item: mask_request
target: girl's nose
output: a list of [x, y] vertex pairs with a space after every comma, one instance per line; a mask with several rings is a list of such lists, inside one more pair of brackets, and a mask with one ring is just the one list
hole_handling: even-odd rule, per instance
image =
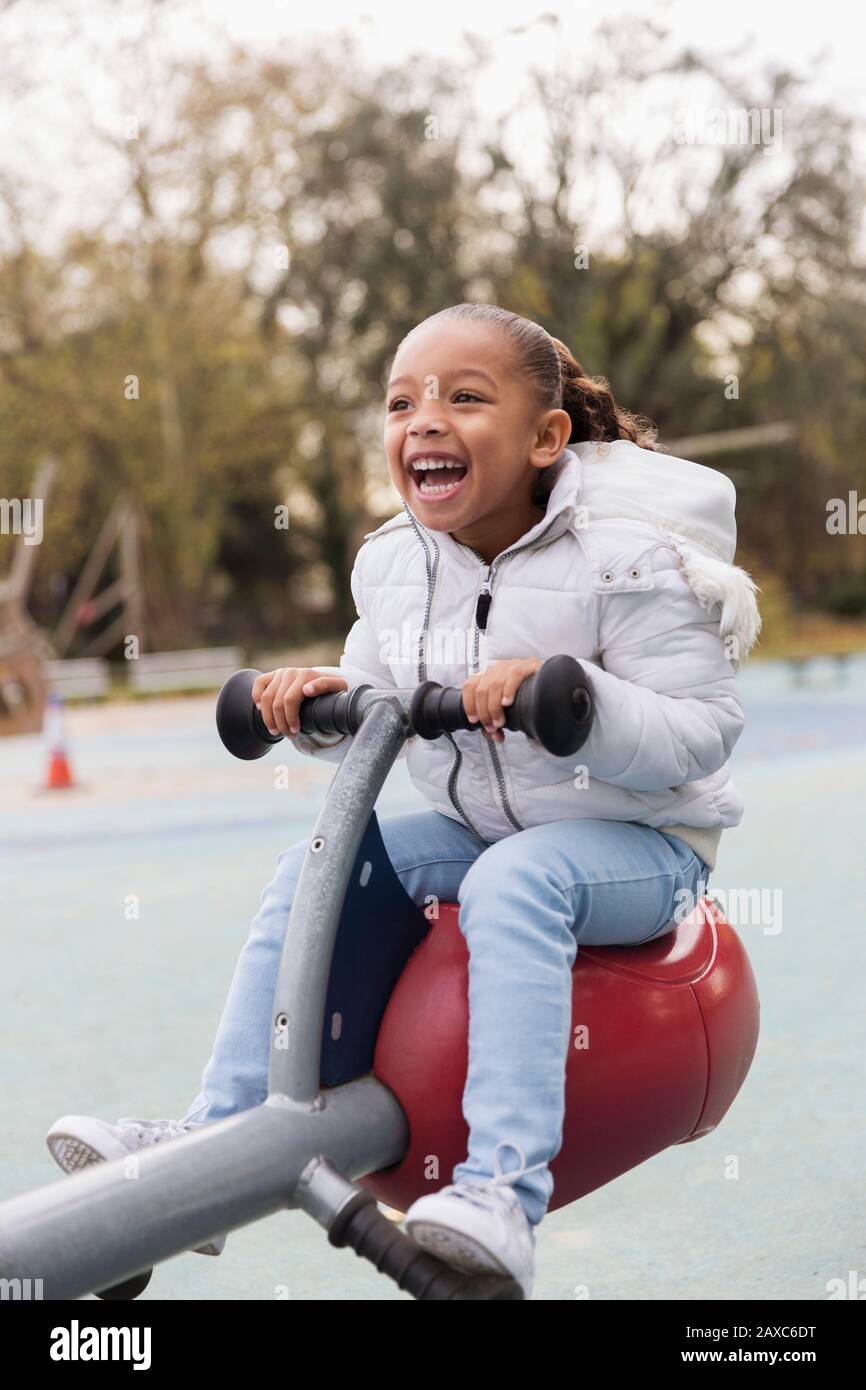
[[423, 439], [429, 436], [438, 437], [443, 433], [444, 427], [442, 423], [438, 422], [433, 422], [423, 427], [414, 426], [407, 431], [408, 437], [413, 438], [417, 437]]

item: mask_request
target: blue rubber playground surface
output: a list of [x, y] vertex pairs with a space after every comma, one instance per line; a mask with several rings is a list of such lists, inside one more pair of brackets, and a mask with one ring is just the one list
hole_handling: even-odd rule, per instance
[[[750, 954], [761, 998], [761, 1033], [755, 1060], [739, 1096], [717, 1131], [695, 1143], [672, 1148], [567, 1209], [551, 1214], [539, 1229], [535, 1300], [827, 1300], [832, 1281], [866, 1277], [866, 1007], [866, 814], [866, 658], [839, 667], [817, 663], [798, 685], [789, 667], [753, 662], [739, 676], [749, 723], [734, 754], [734, 773], [747, 807], [741, 827], [725, 833], [709, 892], [761, 888], [775, 905], [774, 923], [735, 924]], [[53, 1166], [42, 1136], [62, 1112], [178, 1118], [196, 1094], [236, 960], [282, 848], [308, 835], [334, 771], [286, 748], [254, 764], [234, 761], [216, 739], [213, 697], [71, 709], [65, 719], [76, 790], [50, 794], [41, 790], [47, 755], [41, 737], [0, 740], [0, 889], [3, 970], [0, 974], [0, 1055], [4, 1061], [0, 1126], [0, 1199], [65, 1177]], [[389, 1300], [407, 1297], [351, 1253], [330, 1248], [324, 1232], [303, 1213], [286, 1212], [232, 1234], [218, 1260], [189, 1253], [158, 1268], [144, 1299]], [[381, 815], [417, 808], [422, 802], [398, 763], [378, 803]], [[728, 1177], [734, 1155], [740, 1176]]]

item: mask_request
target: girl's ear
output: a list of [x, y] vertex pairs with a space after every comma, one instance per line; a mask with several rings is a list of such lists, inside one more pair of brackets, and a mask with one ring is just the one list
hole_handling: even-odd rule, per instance
[[567, 446], [573, 427], [572, 419], [564, 409], [553, 409], [544, 415], [539, 424], [536, 445], [531, 453], [536, 463], [543, 462], [544, 466], [555, 461]]

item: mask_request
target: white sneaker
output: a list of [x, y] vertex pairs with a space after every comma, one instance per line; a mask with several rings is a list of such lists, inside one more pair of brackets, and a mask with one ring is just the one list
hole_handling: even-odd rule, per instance
[[406, 1231], [416, 1243], [456, 1269], [469, 1273], [492, 1273], [510, 1276], [521, 1286], [526, 1301], [530, 1298], [534, 1280], [536, 1232], [511, 1184], [525, 1173], [546, 1166], [543, 1162], [526, 1169], [521, 1151], [521, 1166], [513, 1172], [502, 1173], [495, 1158], [496, 1177], [490, 1178], [468, 1178], [419, 1199], [409, 1208], [405, 1218]]
[[[122, 1158], [143, 1148], [190, 1133], [195, 1127], [183, 1122], [121, 1118], [113, 1125], [94, 1117], [79, 1115], [67, 1115], [57, 1120], [45, 1136], [50, 1153], [60, 1167], [68, 1174], [73, 1174], [97, 1162]], [[197, 1249], [197, 1253], [219, 1256], [225, 1246], [225, 1236], [220, 1236]]]

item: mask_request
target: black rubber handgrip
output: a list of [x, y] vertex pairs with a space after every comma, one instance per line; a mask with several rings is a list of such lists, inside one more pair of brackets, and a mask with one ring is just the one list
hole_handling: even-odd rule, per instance
[[[589, 734], [593, 715], [591, 689], [581, 664], [569, 655], [557, 655], [549, 659], [519, 687], [514, 703], [505, 707], [505, 727], [534, 739], [555, 756], [569, 756], [580, 748]], [[461, 690], [455, 687], [445, 687], [429, 680], [417, 688], [411, 704], [410, 714], [413, 727], [421, 738], [432, 739], [456, 730], [478, 730], [480, 725], [469, 720], [464, 709]]]
[[[276, 744], [283, 740], [284, 734], [270, 734], [252, 698], [252, 687], [260, 672], [250, 667], [233, 674], [222, 687], [217, 700], [216, 721], [220, 738], [227, 750], [239, 759], [250, 760], [262, 757]], [[302, 700], [298, 709], [301, 731], [308, 734], [341, 732], [354, 734], [361, 723], [358, 707], [360, 693], [372, 687], [362, 684], [349, 691], [329, 692]]]
[[229, 752], [240, 759], [251, 760], [262, 757], [275, 744], [282, 740], [283, 734], [273, 735], [269, 733], [252, 698], [252, 687], [255, 680], [261, 673], [249, 668], [236, 672], [222, 686], [217, 700], [216, 713], [217, 728], [222, 742]]
[[419, 1301], [452, 1300], [523, 1301], [523, 1292], [519, 1284], [508, 1276], [489, 1274], [470, 1275], [456, 1270], [421, 1248], [379, 1211], [374, 1197], [368, 1191], [359, 1191], [340, 1209], [330, 1227], [328, 1235], [330, 1243], [337, 1247], [349, 1247]]

